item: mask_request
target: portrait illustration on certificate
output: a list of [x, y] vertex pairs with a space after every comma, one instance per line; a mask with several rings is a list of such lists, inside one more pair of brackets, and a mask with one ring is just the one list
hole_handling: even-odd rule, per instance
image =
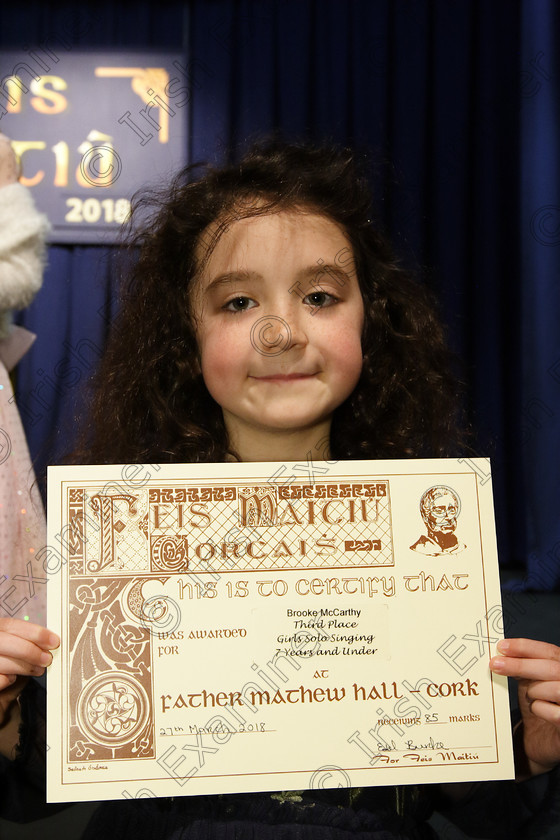
[[455, 534], [458, 516], [460, 512], [460, 500], [458, 496], [451, 488], [444, 486], [433, 486], [424, 492], [420, 501], [420, 512], [427, 530], [427, 535], [421, 535], [417, 541], [412, 545], [411, 549], [427, 555], [433, 555], [455, 553], [459, 552], [466, 548], [465, 544], [460, 541]]
[[484, 458], [386, 461], [175, 465], [76, 466], [48, 468], [49, 537], [44, 563], [48, 578], [48, 624], [63, 639], [48, 676], [48, 796], [50, 802], [350, 786], [354, 787], [513, 778], [507, 679], [490, 673], [488, 663], [503, 632], [489, 464]]

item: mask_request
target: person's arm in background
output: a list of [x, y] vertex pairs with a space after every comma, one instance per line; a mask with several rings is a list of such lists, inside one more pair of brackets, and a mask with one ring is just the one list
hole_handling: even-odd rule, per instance
[[[12, 443], [10, 457], [2, 463], [0, 474], [0, 499], [2, 510], [0, 557], [0, 576], [4, 579], [24, 570], [30, 551], [45, 543], [44, 514], [33, 476], [24, 434], [13, 398], [8, 373], [30, 342], [11, 326], [11, 310], [27, 307], [41, 287], [46, 251], [45, 239], [49, 227], [47, 218], [36, 210], [30, 191], [18, 182], [19, 164], [8, 139], [0, 133], [0, 377], [1, 381], [0, 424]], [[12, 618], [0, 618], [0, 816], [7, 819], [31, 820], [45, 811], [45, 737], [44, 688], [29, 677], [41, 675], [52, 656], [48, 651], [53, 645], [48, 631], [36, 624]], [[18, 518], [21, 501], [14, 511], [18, 475], [30, 490], [25, 523]], [[26, 611], [44, 613], [43, 598], [26, 605]]]
[[49, 227], [46, 216], [38, 212], [28, 189], [18, 182], [19, 172], [19, 164], [8, 139], [0, 133], [0, 333], [0, 337], [5, 337], [7, 330], [9, 310], [22, 308], [28, 305], [41, 287], [43, 270], [46, 256], [45, 238]]

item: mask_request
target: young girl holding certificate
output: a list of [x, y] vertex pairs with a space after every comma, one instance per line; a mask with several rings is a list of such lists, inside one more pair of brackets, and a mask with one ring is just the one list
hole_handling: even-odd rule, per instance
[[[140, 254], [125, 291], [123, 305], [99, 373], [82, 459], [89, 463], [280, 461], [454, 456], [461, 453], [456, 420], [456, 395], [440, 325], [424, 292], [406, 275], [370, 218], [370, 193], [349, 151], [277, 144], [254, 148], [239, 164], [208, 171], [195, 181], [191, 171], [179, 178], [142, 234]], [[402, 788], [341, 789], [115, 802], [101, 806], [85, 836], [188, 838], [341, 838], [351, 836], [375, 838], [434, 836], [426, 824], [436, 795], [429, 786]], [[522, 720], [516, 732], [520, 778], [549, 771], [560, 759], [560, 648], [540, 642], [513, 639], [500, 643], [491, 664], [493, 671], [518, 678]], [[44, 628], [4, 618], [0, 623], [0, 674], [3, 752], [16, 758], [6, 780], [25, 777], [38, 726], [31, 707], [36, 691], [25, 677], [42, 673], [57, 643]]]

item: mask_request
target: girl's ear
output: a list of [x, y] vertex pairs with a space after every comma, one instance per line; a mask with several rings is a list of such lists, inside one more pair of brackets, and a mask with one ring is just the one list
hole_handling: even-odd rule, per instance
[[192, 364], [194, 374], [202, 376], [201, 363], [200, 355], [198, 352], [193, 360], [193, 366]]
[[187, 328], [189, 336], [190, 354], [189, 352], [192, 368], [193, 375], [201, 375], [202, 371], [201, 364], [201, 353], [197, 337], [197, 321], [191, 296], [190, 295], [187, 305], [190, 310], [187, 317]]
[[193, 336], [195, 344], [195, 348], [191, 358], [192, 358], [192, 371], [195, 376], [198, 375], [202, 376], [201, 352], [197, 341], [196, 340], [196, 333], [193, 329]]

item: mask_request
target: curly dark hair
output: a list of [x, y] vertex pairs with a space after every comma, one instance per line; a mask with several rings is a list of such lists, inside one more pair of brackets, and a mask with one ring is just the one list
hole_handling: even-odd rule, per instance
[[[441, 324], [427, 292], [397, 261], [387, 240], [372, 219], [372, 197], [365, 162], [346, 148], [286, 143], [276, 140], [253, 146], [238, 163], [218, 167], [197, 165], [184, 169], [165, 193], [151, 192], [133, 201], [133, 218], [149, 216], [131, 242], [140, 251], [123, 288], [121, 311], [115, 322], [95, 382], [80, 457], [95, 463], [155, 462], [220, 462], [232, 454], [220, 408], [210, 395], [201, 376], [190, 301], [192, 286], [200, 270], [194, 251], [204, 235], [207, 255], [227, 226], [236, 219], [293, 209], [319, 213], [341, 226], [352, 245], [365, 312], [362, 375], [352, 395], [334, 411], [329, 454], [335, 459], [391, 458], [458, 455], [460, 446], [457, 418], [457, 387]], [[209, 238], [208, 227], [217, 222], [214, 234]]]

